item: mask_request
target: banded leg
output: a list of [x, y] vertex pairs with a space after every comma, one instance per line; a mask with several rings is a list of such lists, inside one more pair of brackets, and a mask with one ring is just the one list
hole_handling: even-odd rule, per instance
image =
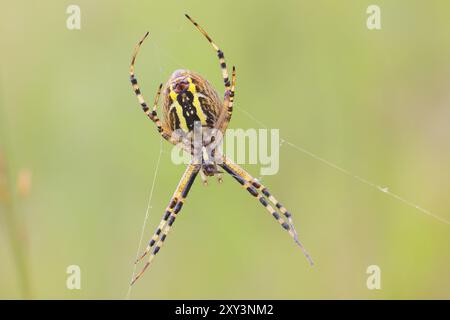
[[294, 232], [297, 236], [294, 226], [292, 215], [270, 192], [267, 187], [262, 184], [258, 179], [254, 178], [239, 166], [235, 164], [230, 160], [224, 157], [223, 161], [227, 163], [233, 169], [241, 174], [244, 178], [247, 181], [266, 197], [286, 218], [291, 226], [294, 230]]
[[253, 186], [267, 198], [286, 218], [291, 227], [294, 231], [294, 232], [297, 238], [298, 237], [297, 233], [295, 230], [292, 215], [275, 197], [271, 194], [267, 187], [262, 184], [258, 179], [254, 178], [251, 182]]
[[135, 68], [134, 66], [137, 55], [142, 44], [144, 40], [145, 40], [149, 33], [147, 32], [144, 36], [139, 42], [136, 46], [132, 58], [130, 68], [130, 79], [133, 91], [136, 95], [139, 102], [144, 112], [148, 117], [151, 120], [156, 124], [158, 131], [163, 137], [165, 139], [173, 144], [178, 143], [178, 140], [172, 137], [172, 132], [163, 125], [158, 117], [156, 110], [161, 92], [162, 84], [159, 86], [154, 102], [152, 111], [148, 106], [141, 92], [135, 73]]
[[154, 248], [147, 262], [137, 276], [132, 280], [131, 285], [133, 285], [142, 275], [151, 263], [156, 255], [160, 250], [177, 216], [181, 209], [193, 183], [201, 167], [200, 165], [194, 164], [189, 164], [178, 185], [166, 209], [166, 211], [161, 221], [142, 256], [136, 261], [137, 264], [151, 249], [154, 245]]
[[230, 84], [227, 67], [226, 64], [224, 54], [202, 27], [189, 16], [189, 15], [185, 14], [185, 15], [194, 25], [206, 38], [212, 46], [215, 51], [216, 51], [218, 56], [221, 69], [224, 83], [226, 91], [230, 91]]
[[229, 122], [230, 121], [233, 107], [234, 94], [235, 88], [235, 79], [236, 77], [235, 68], [233, 65], [232, 82], [230, 83], [228, 71], [223, 51], [216, 45], [212, 39], [202, 27], [188, 15], [184, 14], [205, 37], [209, 42], [213, 48], [216, 52], [218, 57], [223, 79], [224, 84], [225, 88], [225, 98], [224, 109], [222, 113], [224, 118], [218, 121], [218, 127], [224, 132]]
[[218, 119], [216, 126], [220, 131], [221, 129], [222, 134], [225, 132], [231, 119], [233, 111], [233, 107], [235, 94], [236, 74], [236, 70], [234, 66], [233, 65], [232, 76], [231, 89], [225, 93], [225, 97], [224, 108], [221, 113]]
[[[287, 217], [288, 221], [291, 216], [289, 212], [267, 191], [267, 189], [257, 182], [253, 182], [258, 181], [242, 168], [225, 157], [224, 160], [220, 165], [223, 169], [237, 180], [241, 185], [245, 189], [261, 203], [266, 209], [279, 223], [289, 234], [300, 248], [311, 265], [314, 265], [312, 258], [299, 240], [296, 232], [292, 224], [285, 221], [275, 209], [271, 206], [263, 195], [274, 201], [280, 206], [274, 205]], [[257, 190], [265, 189], [262, 196]], [[287, 215], [280, 209], [282, 207]]]

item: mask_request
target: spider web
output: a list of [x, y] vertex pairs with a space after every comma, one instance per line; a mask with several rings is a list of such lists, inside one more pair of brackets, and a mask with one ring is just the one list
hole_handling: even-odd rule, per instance
[[[339, 166], [330, 161], [323, 158], [310, 151], [287, 140], [280, 137], [280, 147], [285, 144], [300, 152], [301, 152], [316, 160], [321, 162], [330, 167], [348, 176], [381, 192], [393, 198], [398, 200], [411, 207], [443, 223], [450, 225], [450, 221], [434, 213], [395, 193], [389, 191], [388, 187], [379, 185], [365, 178], [358, 175], [354, 174], [350, 171]], [[264, 128], [269, 129], [266, 125], [257, 119], [244, 109], [240, 108], [237, 108], [238, 111], [244, 114], [255, 122], [262, 126]]]
[[[297, 151], [302, 153], [352, 178], [378, 191], [395, 199], [416, 210], [445, 224], [450, 225], [450, 220], [447, 219], [438, 215], [410, 200], [400, 195], [389, 190], [389, 188], [384, 185], [378, 184], [366, 178], [356, 174], [349, 170], [338, 165], [291, 141], [280, 136], [280, 147], [286, 145]], [[163, 49], [153, 40], [157, 62], [162, 63], [161, 55], [167, 60], [181, 68], [185, 68], [171, 53]], [[244, 108], [238, 102], [238, 106], [234, 109], [245, 115], [264, 129], [270, 129], [267, 125], [254, 116]], [[185, 27], [182, 26], [173, 33], [182, 33]], [[161, 73], [167, 68], [160, 67], [159, 72]], [[167, 76], [167, 74], [163, 74], [162, 76]], [[262, 175], [259, 180], [263, 179]]]
[[[406, 205], [444, 224], [450, 225], [450, 220], [440, 216], [408, 199], [390, 191], [388, 187], [376, 183], [334, 163], [318, 155], [311, 151], [280, 136], [280, 148], [286, 145], [295, 150], [306, 155], [311, 158], [353, 179]], [[146, 227], [152, 207], [153, 195], [159, 170], [162, 153], [166, 153], [163, 149], [163, 141], [161, 138], [159, 153], [156, 163], [152, 181], [142, 228], [136, 256], [137, 260], [141, 249]], [[172, 54], [158, 45], [157, 41], [154, 38], [149, 40], [153, 45], [153, 57], [156, 63], [159, 67], [158, 71], [161, 76], [168, 77], [167, 69], [163, 65], [164, 61], [169, 61], [180, 68], [185, 68]], [[235, 109], [240, 113], [244, 115], [264, 129], [270, 129], [267, 125], [254, 116], [239, 104]], [[131, 297], [132, 286], [129, 286], [126, 299]], [[137, 266], [135, 264], [133, 268], [131, 279], [135, 276]], [[184, 27], [181, 27], [174, 32], [178, 33], [182, 32]], [[265, 176], [261, 176], [257, 179], [262, 180]]]
[[[146, 209], [143, 223], [139, 242], [136, 254], [135, 261], [138, 259], [141, 249], [146, 227], [152, 207], [151, 202], [152, 204], [153, 194], [155, 189], [156, 181], [158, 176], [159, 168], [163, 152], [163, 141], [161, 138], [160, 143], [159, 152], [158, 157], [156, 163], [152, 181]], [[134, 265], [130, 281], [133, 279], [136, 273], [137, 264]], [[126, 297], [127, 301], [130, 298], [132, 286], [130, 285], [127, 292]]]
[[[150, 214], [151, 213], [153, 196], [159, 171], [162, 154], [165, 153], [163, 146], [164, 139], [161, 137], [158, 157], [156, 162], [152, 181], [146, 209], [142, 226], [141, 231], [138, 247], [136, 252], [135, 261], [139, 258], [146, 229]], [[160, 76], [164, 75], [167, 76], [166, 69], [163, 65], [165, 58], [169, 60], [180, 68], [184, 68], [184, 66], [180, 65], [173, 57], [160, 47], [155, 39], [150, 39], [153, 46], [153, 58], [158, 66], [158, 72]], [[130, 283], [134, 278], [136, 274], [137, 265], [138, 264], [134, 263], [130, 279]], [[126, 300], [130, 299], [133, 285], [129, 285], [125, 298]], [[179, 28], [176, 32], [181, 32], [183, 28]], [[163, 52], [164, 59], [161, 58], [162, 52]]]

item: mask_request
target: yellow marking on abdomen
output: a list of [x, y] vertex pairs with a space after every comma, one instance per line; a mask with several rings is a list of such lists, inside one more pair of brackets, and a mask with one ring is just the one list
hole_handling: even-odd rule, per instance
[[193, 104], [196, 110], [198, 116], [202, 125], [202, 126], [207, 124], [206, 120], [207, 118], [201, 107], [201, 105], [199, 99], [199, 95], [196, 90], [195, 83], [194, 85], [191, 78], [188, 78], [189, 85], [189, 89], [188, 89], [193, 95], [194, 99]]
[[[189, 85], [188, 91], [192, 94], [193, 98], [193, 103], [192, 101], [193, 106], [202, 126], [207, 126], [207, 115], [203, 111], [199, 98], [201, 94], [197, 92], [196, 88], [194, 83], [193, 83], [191, 78], [187, 78]], [[180, 127], [183, 131], [188, 132], [189, 130], [186, 119], [183, 114], [183, 107], [179, 103], [177, 98], [179, 94], [175, 93], [171, 88], [169, 94], [173, 102], [169, 109], [170, 111], [175, 107], [175, 112], [178, 118], [180, 123]]]

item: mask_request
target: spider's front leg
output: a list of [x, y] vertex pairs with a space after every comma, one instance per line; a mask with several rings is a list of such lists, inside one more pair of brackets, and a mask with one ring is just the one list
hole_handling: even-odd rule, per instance
[[[292, 216], [280, 202], [269, 192], [267, 188], [256, 179], [252, 177], [249, 173], [226, 157], [223, 157], [223, 161], [220, 165], [223, 169], [237, 180], [241, 185], [245, 189], [263, 205], [266, 209], [279, 223], [289, 234], [294, 240], [296, 244], [300, 247], [310, 264], [313, 265], [313, 261], [311, 257], [300, 241], [297, 233], [293, 225]], [[270, 205], [267, 199], [285, 216], [288, 221], [287, 223], [280, 215], [275, 208]]]
[[154, 246], [154, 248], [142, 270], [138, 273], [132, 281], [131, 286], [139, 279], [151, 263], [156, 255], [160, 250], [177, 216], [181, 209], [193, 183], [198, 173], [201, 168], [201, 164], [190, 163], [187, 168], [180, 181], [166, 209], [166, 211], [161, 221], [142, 256], [135, 263], [139, 262]]

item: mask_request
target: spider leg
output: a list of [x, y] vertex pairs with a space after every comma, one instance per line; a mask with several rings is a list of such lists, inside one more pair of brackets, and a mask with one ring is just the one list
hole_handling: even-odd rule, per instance
[[208, 183], [207, 178], [205, 174], [201, 169], [200, 171], [200, 175], [202, 182], [204, 186], [208, 186]]
[[[225, 157], [220, 165], [223, 169], [237, 180], [241, 185], [245, 189], [261, 203], [266, 209], [279, 223], [289, 234], [294, 240], [296, 244], [300, 247], [308, 261], [312, 265], [314, 264], [312, 258], [299, 240], [298, 235], [293, 225], [291, 214], [269, 193], [267, 189], [241, 167]], [[268, 197], [270, 202], [276, 202], [275, 206], [279, 209], [290, 222], [288, 224], [280, 215], [268, 202], [264, 196]], [[261, 191], [263, 195], [262, 195], [257, 191]]]
[[224, 109], [222, 113], [220, 115], [217, 121], [216, 127], [223, 133], [224, 133], [227, 128], [232, 116], [235, 92], [236, 78], [236, 71], [235, 66], [233, 66], [232, 73], [231, 89], [225, 93]]
[[228, 75], [228, 72], [223, 52], [220, 49], [213, 41], [211, 38], [202, 27], [189, 16], [189, 15], [185, 14], [185, 15], [194, 25], [206, 38], [212, 46], [215, 51], [216, 51], [218, 56], [221, 69], [224, 83], [226, 90], [229, 91], [230, 89], [230, 83]]
[[217, 173], [216, 175], [218, 183], [222, 183], [223, 182], [223, 178], [221, 173]]
[[135, 68], [134, 66], [137, 55], [142, 44], [144, 40], [145, 40], [149, 33], [147, 32], [144, 36], [139, 42], [136, 46], [132, 58], [130, 68], [130, 79], [133, 91], [134, 91], [141, 106], [143, 111], [147, 115], [149, 119], [153, 121], [157, 127], [158, 132], [162, 135], [162, 137], [168, 141], [173, 144], [177, 144], [178, 140], [172, 137], [172, 133], [170, 129], [163, 125], [158, 117], [156, 109], [158, 104], [162, 86], [161, 83], [158, 89], [154, 101], [153, 109], [149, 108], [141, 92], [135, 73]]
[[248, 177], [251, 182], [252, 185], [260, 192], [274, 205], [275, 205], [278, 210], [285, 216], [288, 221], [290, 225], [294, 230], [294, 232], [297, 237], [297, 233], [295, 230], [292, 215], [286, 208], [286, 207], [281, 204], [270, 192], [266, 186], [261, 183], [258, 179], [250, 177]]
[[235, 68], [233, 65], [232, 80], [230, 84], [228, 71], [223, 51], [216, 45], [212, 39], [202, 27], [188, 15], [184, 14], [205, 37], [209, 42], [217, 53], [224, 83], [225, 87], [225, 100], [224, 104], [223, 109], [216, 123], [216, 128], [218, 128], [223, 132], [224, 132], [231, 118], [233, 107], [234, 96], [236, 75]]
[[149, 266], [161, 248], [177, 216], [181, 209], [193, 183], [202, 165], [192, 164], [189, 164], [178, 185], [166, 209], [166, 211], [160, 223], [143, 254], [136, 262], [140, 261], [151, 249], [154, 246], [153, 250], [144, 266], [131, 282], [131, 286], [137, 281]]
[[258, 179], [254, 178], [253, 178], [252, 182], [251, 182], [253, 186], [267, 198], [286, 218], [290, 226], [294, 233], [296, 241], [298, 240], [298, 234], [295, 228], [293, 220], [292, 215], [270, 192], [267, 187], [262, 184]]

